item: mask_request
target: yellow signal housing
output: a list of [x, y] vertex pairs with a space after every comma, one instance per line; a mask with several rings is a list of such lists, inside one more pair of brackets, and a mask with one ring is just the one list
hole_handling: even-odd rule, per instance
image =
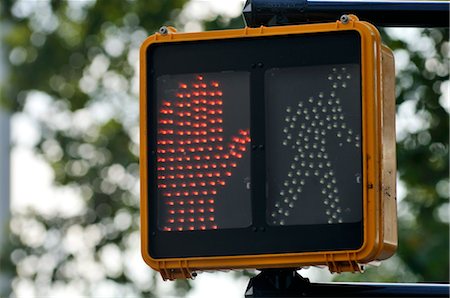
[[[379, 32], [372, 24], [358, 20], [356, 16], [350, 15], [349, 21], [345, 23], [338, 21], [329, 23], [252, 28], [194, 33], [178, 33], [170, 26], [166, 32], [154, 34], [145, 40], [140, 49], [140, 154], [141, 188], [141, 250], [144, 261], [152, 268], [160, 272], [164, 280], [172, 280], [180, 278], [192, 278], [195, 271], [255, 268], [259, 269], [272, 268], [298, 268], [314, 265], [327, 265], [331, 272], [353, 272], [362, 271], [362, 265], [375, 261], [386, 259], [393, 255], [397, 247], [396, 178], [395, 103], [395, 80], [394, 59], [392, 51], [382, 44]], [[156, 188], [158, 173], [156, 168], [160, 166], [155, 152], [158, 136], [156, 124], [158, 106], [156, 93], [159, 83], [150, 83], [159, 80], [151, 67], [156, 62], [150, 59], [149, 52], [158, 45], [160, 51], [164, 51], [164, 46], [196, 43], [208, 43], [245, 40], [249, 42], [279, 37], [315, 36], [339, 34], [352, 31], [360, 37], [360, 58], [361, 165], [362, 170], [361, 193], [361, 237], [362, 241], [358, 247], [345, 248], [345, 243], [335, 250], [331, 244], [323, 250], [320, 245], [312, 248], [276, 250], [270, 248], [257, 250], [259, 243], [245, 244], [245, 249], [234, 252], [221, 251], [217, 246], [230, 245], [229, 241], [217, 242], [222, 232], [232, 238], [233, 228], [214, 231], [182, 231], [170, 232], [161, 228], [154, 217], [162, 215], [157, 200], [162, 200]], [[258, 138], [253, 132], [256, 128], [252, 123], [251, 130], [252, 138], [248, 148], [252, 148], [252, 155], [265, 157], [263, 153], [259, 155]], [[183, 252], [183, 246], [189, 247], [191, 240], [202, 242], [202, 250], [197, 254], [194, 248]], [[247, 235], [253, 228], [254, 234], [261, 233], [259, 228], [250, 224], [241, 235]], [[267, 225], [266, 230], [272, 229], [284, 234], [283, 229], [294, 229], [293, 226], [272, 227]], [[256, 191], [252, 191], [252, 205], [267, 198], [254, 195]], [[244, 236], [235, 241], [236, 246], [253, 240]], [[291, 238], [303, 238], [303, 242], [310, 241], [304, 234], [294, 233]], [[181, 253], [165, 254], [165, 246]], [[159, 243], [169, 238], [174, 239], [159, 247]], [[210, 246], [220, 252], [208, 252], [206, 247]], [[280, 240], [273, 239], [272, 243], [267, 243], [269, 248]], [[198, 73], [208, 73], [208, 65], [204, 69]], [[341, 230], [347, 225], [335, 224]], [[152, 244], [155, 248], [158, 253], [152, 253]], [[257, 93], [258, 89], [253, 88], [251, 94]], [[326, 238], [329, 234], [317, 235]], [[179, 73], [187, 73], [186, 68]], [[252, 175], [257, 175], [256, 171], [252, 170]], [[273, 52], [272, 57], [280, 54]], [[335, 50], [330, 48], [330, 55]]]

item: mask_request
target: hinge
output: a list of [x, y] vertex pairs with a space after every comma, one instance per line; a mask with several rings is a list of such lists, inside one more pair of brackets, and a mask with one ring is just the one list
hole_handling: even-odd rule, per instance
[[161, 262], [160, 265], [160, 272], [162, 277], [164, 281], [168, 280], [183, 279], [192, 279], [197, 275], [189, 268], [188, 267], [188, 263], [185, 261], [180, 261], [179, 264], [179, 268], [169, 268], [171, 269], [166, 268], [165, 263], [166, 262]]
[[331, 273], [353, 272], [363, 272], [364, 267], [358, 263], [357, 262], [353, 254], [348, 254], [348, 259], [343, 261], [336, 261], [333, 259], [333, 255], [331, 255], [327, 254], [326, 257], [327, 261], [327, 265]]

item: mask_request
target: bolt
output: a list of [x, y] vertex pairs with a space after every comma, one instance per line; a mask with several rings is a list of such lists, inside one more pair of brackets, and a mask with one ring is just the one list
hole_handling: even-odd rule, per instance
[[167, 26], [162, 26], [161, 28], [160, 26], [159, 33], [163, 35], [167, 35], [169, 32], [169, 30]]
[[348, 15], [345, 14], [341, 16], [340, 19], [340, 20], [342, 24], [346, 24], [348, 23], [350, 19]]

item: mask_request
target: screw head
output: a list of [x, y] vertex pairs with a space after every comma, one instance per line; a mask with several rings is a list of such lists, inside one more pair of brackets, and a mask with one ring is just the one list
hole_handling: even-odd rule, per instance
[[163, 35], [164, 35], [168, 34], [169, 30], [167, 26], [162, 26], [161, 28], [160, 26], [159, 33]]
[[340, 19], [340, 20], [342, 24], [346, 24], [348, 23], [350, 19], [348, 15], [345, 14], [341, 16]]

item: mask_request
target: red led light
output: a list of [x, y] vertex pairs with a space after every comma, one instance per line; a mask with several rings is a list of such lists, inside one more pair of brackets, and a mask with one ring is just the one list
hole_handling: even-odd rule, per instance
[[[221, 188], [226, 186], [226, 177], [232, 177], [233, 169], [249, 150], [250, 136], [248, 129], [241, 129], [230, 141], [224, 140], [222, 122], [223, 106], [223, 91], [219, 89], [220, 82], [207, 80], [203, 75], [197, 75], [194, 82], [182, 82], [178, 84], [179, 89], [173, 95], [162, 102], [159, 110], [157, 151], [157, 187], [164, 190], [161, 198], [167, 206], [162, 212], [165, 218], [164, 231], [188, 231], [214, 229], [219, 229], [214, 215], [216, 200]], [[184, 217], [187, 213], [192, 217]]]

